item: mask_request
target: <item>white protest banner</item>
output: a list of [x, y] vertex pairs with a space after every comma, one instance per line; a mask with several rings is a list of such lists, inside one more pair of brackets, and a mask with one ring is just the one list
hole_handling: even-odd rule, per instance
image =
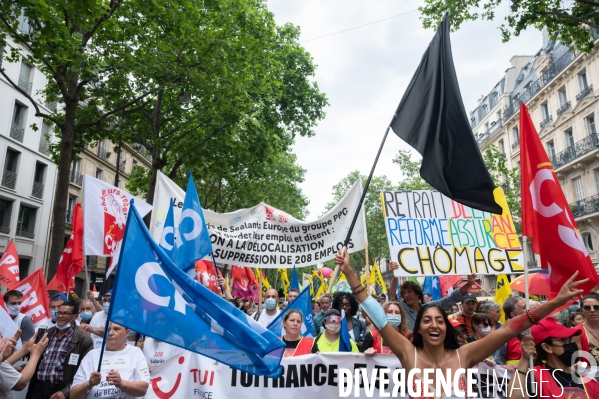
[[164, 224], [168, 212], [170, 201], [174, 206], [174, 211], [175, 231], [178, 226], [185, 196], [185, 191], [181, 188], [165, 175], [158, 170], [153, 203], [153, 208], [149, 230], [155, 242], [159, 243], [160, 241]]
[[152, 210], [152, 206], [123, 190], [88, 175], [83, 175], [83, 192], [84, 244], [84, 252], [86, 256], [93, 255], [107, 257], [112, 257], [113, 261], [108, 271], [107, 276], [114, 266], [120, 251], [120, 244], [123, 237], [131, 199], [135, 199], [135, 206], [139, 213], [143, 217]]
[[399, 264], [399, 268], [394, 271], [395, 276], [462, 275], [474, 273], [489, 274], [511, 274], [523, 272], [523, 257], [517, 233], [502, 188], [497, 188], [494, 192], [496, 201], [503, 207], [503, 215], [497, 215], [472, 209], [456, 202], [435, 191], [381, 192], [381, 199], [392, 260]]
[[[349, 397], [367, 398], [388, 396], [402, 398], [400, 389], [394, 394], [393, 372], [402, 367], [394, 355], [382, 355], [367, 357], [360, 353], [337, 353], [315, 354], [282, 358], [283, 374], [277, 379], [255, 376], [236, 370], [195, 353], [187, 352], [181, 355], [173, 358], [152, 370], [150, 387], [146, 394], [145, 399], [185, 399], [192, 398], [215, 399], [243, 398], [278, 399], [283, 397], [287, 399], [304, 399], [309, 397], [326, 398], [340, 397], [340, 377], [345, 382], [347, 377], [343, 378], [341, 370], [349, 370], [352, 377], [352, 387], [346, 382], [342, 388]], [[371, 389], [364, 389], [371, 387], [370, 382], [361, 378], [361, 385], [356, 391], [353, 377], [355, 369], [366, 369], [369, 379], [374, 368], [389, 369], [382, 373], [383, 380], [379, 371]], [[476, 378], [477, 370], [473, 368], [472, 375]], [[474, 385], [473, 392], [481, 389]], [[485, 396], [492, 399], [496, 396]]]
[[[208, 227], [216, 261], [221, 263], [252, 267], [265, 268], [297, 267], [313, 265], [334, 258], [334, 254], [342, 247], [361, 196], [361, 184], [358, 180], [337, 205], [319, 219], [312, 222], [299, 221], [282, 211], [263, 203], [230, 213], [221, 214], [203, 209], [205, 221]], [[151, 229], [152, 237], [159, 242], [164, 222], [169, 205], [169, 201], [173, 201], [175, 212], [175, 226], [178, 226], [184, 192], [165, 176], [159, 173], [156, 187]], [[364, 218], [359, 214], [348, 247], [349, 253], [363, 250], [366, 232]]]

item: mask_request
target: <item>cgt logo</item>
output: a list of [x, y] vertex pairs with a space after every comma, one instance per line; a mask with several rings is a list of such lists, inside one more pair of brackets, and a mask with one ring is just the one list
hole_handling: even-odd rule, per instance
[[[178, 373], [176, 378], [175, 383], [171, 390], [166, 392], [159, 388], [158, 385], [159, 382], [162, 381], [162, 377], [151, 378], [151, 385], [152, 389], [156, 395], [160, 399], [170, 399], [177, 391], [181, 381], [182, 375], [181, 373]], [[185, 360], [184, 356], [180, 356], [178, 360], [178, 364], [183, 364]]]

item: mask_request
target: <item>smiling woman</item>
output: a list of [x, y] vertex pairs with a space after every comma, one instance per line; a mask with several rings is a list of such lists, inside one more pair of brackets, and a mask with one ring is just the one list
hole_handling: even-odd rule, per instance
[[[508, 323], [491, 334], [466, 345], [458, 347], [455, 330], [449, 323], [444, 311], [435, 305], [428, 305], [420, 308], [415, 322], [413, 343], [396, 331], [387, 320], [385, 313], [376, 300], [368, 295], [351, 267], [349, 256], [345, 248], [335, 256], [335, 262], [345, 275], [363, 309], [368, 315], [393, 353], [397, 356], [405, 370], [420, 369], [432, 369], [445, 375], [449, 372], [452, 381], [458, 381], [452, 387], [452, 396], [460, 396], [458, 391], [464, 391], [466, 380], [464, 376], [457, 374], [461, 370], [471, 368], [492, 354], [508, 341], [552, 313], [559, 307], [566, 304], [572, 297], [580, 295], [583, 291], [575, 288], [589, 280], [575, 281], [578, 271], [573, 275], [561, 289], [556, 298], [533, 310], [511, 319]], [[408, 391], [410, 399], [424, 396], [425, 390], [433, 391], [430, 387], [426, 387], [422, 379], [415, 375], [412, 381], [407, 382], [408, 386], [414, 388], [415, 396]]]

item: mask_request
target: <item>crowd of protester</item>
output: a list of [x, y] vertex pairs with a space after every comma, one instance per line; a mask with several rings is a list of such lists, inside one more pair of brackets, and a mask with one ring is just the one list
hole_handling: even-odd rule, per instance
[[[295, 308], [284, 313], [282, 340], [286, 346], [284, 357], [342, 351], [342, 334], [349, 336], [348, 352], [362, 352], [367, 356], [396, 355], [405, 367], [426, 366], [429, 361], [420, 348], [439, 345], [456, 352], [458, 358], [448, 360], [447, 368], [469, 367], [480, 362], [525, 374], [530, 368], [529, 354], [535, 357], [533, 372], [561, 370], [554, 378], [564, 378], [575, 389], [579, 386], [570, 377], [571, 353], [580, 348], [589, 352], [599, 365], [599, 295], [592, 293], [561, 311], [550, 315], [557, 307], [554, 301], [533, 304], [538, 310], [526, 311], [524, 297], [511, 296], [501, 304], [491, 301], [480, 301], [476, 295], [468, 291], [474, 282], [474, 275], [468, 277], [468, 283], [436, 302], [413, 281], [402, 282], [395, 295], [396, 279], [392, 282], [389, 296], [367, 296], [361, 284], [351, 285], [356, 277], [345, 270], [353, 292], [339, 292], [313, 299], [312, 318], [315, 337], [302, 337], [303, 313]], [[114, 323], [106, 324], [112, 291], [105, 292], [98, 301], [90, 290], [86, 298], [78, 302], [57, 293], [50, 298], [51, 319], [34, 329], [31, 319], [20, 312], [23, 295], [18, 291], [8, 291], [3, 297], [7, 309], [18, 330], [17, 336], [0, 338], [0, 399], [12, 397], [12, 391], [27, 389], [26, 399], [109, 398], [117, 394], [123, 398], [143, 397], [148, 389], [151, 373], [164, 362], [182, 353], [184, 349], [140, 334]], [[285, 298], [280, 298], [281, 293], [273, 289], [265, 290], [260, 307], [251, 299], [233, 298], [227, 289], [224, 279], [219, 279], [225, 299], [266, 327], [292, 303], [299, 294], [298, 289], [291, 289]], [[105, 355], [109, 360], [112, 355], [126, 357], [128, 361], [126, 367], [116, 367], [105, 361], [101, 373], [95, 370], [105, 338]], [[509, 329], [499, 321], [503, 311], [508, 327], [511, 320], [520, 318], [519, 330]], [[528, 322], [532, 327], [532, 336], [526, 336], [523, 332]], [[576, 282], [566, 288], [566, 295], [575, 291]]]

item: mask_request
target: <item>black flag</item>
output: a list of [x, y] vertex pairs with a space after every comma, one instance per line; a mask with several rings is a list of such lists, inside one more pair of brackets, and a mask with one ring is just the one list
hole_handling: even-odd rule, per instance
[[452, 57], [448, 22], [445, 16], [428, 48], [397, 109], [396, 116], [391, 124], [393, 131], [420, 153], [423, 157], [420, 173], [423, 179], [444, 195], [458, 202], [473, 208], [498, 214], [502, 214], [502, 208], [495, 202], [493, 192], [495, 186], [486, 168], [474, 137], [463, 105]]

